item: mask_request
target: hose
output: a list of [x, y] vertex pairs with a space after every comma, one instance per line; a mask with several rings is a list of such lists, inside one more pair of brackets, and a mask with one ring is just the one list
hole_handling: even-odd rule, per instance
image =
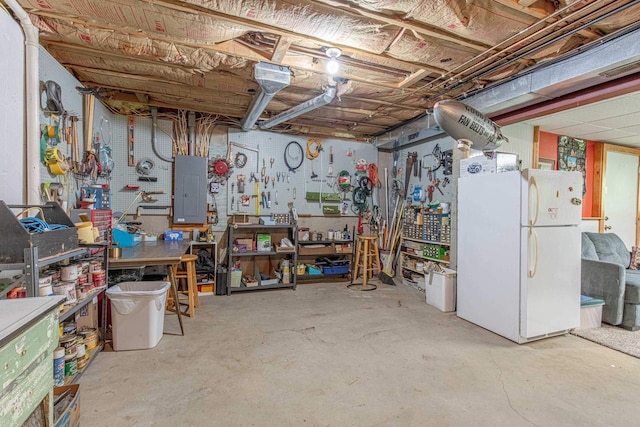
[[[287, 167], [289, 171], [293, 172], [301, 166], [303, 161], [303, 152], [302, 148], [299, 143], [295, 141], [290, 141], [285, 148], [284, 156], [284, 160]], [[288, 158], [290, 157], [292, 161], [297, 161], [298, 157], [290, 155], [290, 147], [295, 147], [296, 145], [299, 155], [299, 162], [295, 165], [290, 164]]]
[[[306, 153], [307, 157], [311, 160], [313, 160], [319, 156], [320, 152], [321, 150], [322, 152], [322, 145], [321, 140], [320, 140], [316, 138], [310, 138], [307, 142], [307, 148]], [[312, 152], [312, 146], [314, 146], [315, 144], [315, 148]]]

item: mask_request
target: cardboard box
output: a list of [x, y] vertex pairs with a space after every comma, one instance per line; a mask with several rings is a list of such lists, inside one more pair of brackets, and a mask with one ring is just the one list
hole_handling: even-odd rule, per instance
[[77, 327], [79, 331], [82, 327], [95, 329], [98, 328], [98, 297], [94, 296], [92, 302], [86, 305], [78, 311], [75, 318]]
[[460, 160], [460, 177], [465, 177], [479, 174], [488, 173], [497, 173], [497, 159], [487, 159], [484, 155], [480, 155]]
[[175, 241], [179, 240], [183, 240], [183, 232], [181, 231], [173, 230], [169, 230], [164, 232], [164, 240]]
[[80, 418], [80, 384], [73, 384], [71, 385], [58, 387], [54, 387], [54, 396], [58, 396], [69, 390], [72, 400], [58, 417], [54, 417], [54, 427], [75, 427], [79, 426]]

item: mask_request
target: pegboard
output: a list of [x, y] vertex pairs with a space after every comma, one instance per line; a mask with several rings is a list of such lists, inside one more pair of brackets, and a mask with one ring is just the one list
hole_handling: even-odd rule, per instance
[[[352, 193], [346, 193], [345, 209], [340, 201], [336, 202], [324, 201], [324, 197], [334, 197], [341, 194], [335, 182], [339, 173], [344, 170], [349, 172], [353, 182], [355, 178], [356, 167], [359, 162], [377, 163], [377, 149], [370, 144], [333, 139], [321, 139], [322, 151], [312, 162], [306, 155], [308, 138], [261, 131], [244, 132], [229, 128], [228, 135], [228, 143], [236, 143], [258, 149], [259, 153], [237, 147], [233, 149], [233, 156], [240, 151], [247, 156], [247, 164], [242, 168], [234, 167], [233, 172], [226, 185], [227, 189], [226, 205], [228, 214], [237, 213], [245, 213], [256, 216], [256, 191], [254, 182], [249, 182], [252, 174], [256, 175], [259, 181], [258, 200], [264, 191], [266, 198], [271, 192], [271, 208], [260, 208], [260, 216], [267, 216], [273, 213], [285, 213], [289, 211], [288, 204], [292, 204], [299, 214], [309, 214], [315, 216], [324, 216], [323, 207], [335, 206], [339, 208], [340, 215], [349, 216], [355, 215], [351, 208]], [[284, 152], [287, 144], [294, 140], [302, 147], [305, 157], [299, 169], [290, 172], [284, 160]], [[244, 194], [238, 193], [238, 175], [245, 175], [245, 185]], [[317, 201], [306, 200], [307, 192], [318, 193]], [[242, 196], [249, 196], [249, 206], [243, 206], [241, 200]], [[330, 151], [333, 151], [333, 164], [330, 163]], [[268, 184], [264, 182], [263, 174], [269, 177]], [[374, 202], [377, 196], [377, 191], [373, 191]], [[311, 145], [311, 151], [315, 150], [317, 146]]]
[[[48, 53], [44, 48], [39, 46], [39, 79], [43, 82], [50, 80], [54, 81], [61, 87], [61, 99], [64, 109], [70, 114], [79, 117], [78, 126], [78, 143], [84, 146], [83, 130], [84, 124], [82, 94], [75, 88], [82, 87], [81, 83]], [[109, 183], [108, 179], [100, 178], [96, 181], [81, 177], [75, 177], [70, 173], [58, 176], [52, 175], [44, 163], [40, 162], [39, 167], [41, 182], [58, 182], [64, 184], [65, 190], [64, 199], [71, 208], [80, 197], [80, 190], [82, 186], [99, 183]], [[115, 116], [96, 99], [95, 104], [93, 121], [94, 141], [101, 141], [107, 138], [112, 121]], [[46, 114], [40, 107], [39, 119], [41, 130], [48, 125], [57, 125], [57, 121], [50, 114]], [[71, 156], [71, 144], [61, 143], [57, 145], [65, 157]], [[40, 194], [40, 189], [29, 189], [29, 191], [36, 191]], [[41, 107], [45, 102], [41, 100]]]
[[[428, 172], [428, 168], [436, 169], [438, 163], [435, 160], [434, 152], [438, 151], [442, 152], [454, 149], [456, 145], [454, 139], [447, 136], [430, 141], [418, 144], [408, 147], [404, 147], [391, 153], [391, 158], [389, 166], [389, 175], [390, 187], [394, 180], [403, 190], [405, 183], [406, 173], [410, 173], [409, 183], [407, 193], [407, 198], [411, 198], [412, 203], [417, 204], [421, 204], [418, 202], [414, 202], [412, 197], [414, 188], [419, 185], [425, 193], [429, 185], [433, 185], [434, 189], [432, 197], [432, 202], [451, 202], [455, 182], [453, 174], [453, 166], [451, 169], [451, 174], [444, 174], [444, 166], [432, 172], [431, 180], [429, 180]], [[418, 176], [415, 176], [413, 171], [407, 171], [406, 168], [407, 157], [409, 152], [417, 152], [417, 158]], [[393, 193], [391, 190], [390, 195], [390, 209], [393, 209], [394, 203]], [[435, 185], [436, 180], [440, 180], [439, 183], [440, 192]], [[422, 175], [420, 179], [420, 162], [422, 162]], [[396, 173], [394, 176], [394, 157], [395, 159], [395, 167]], [[453, 164], [453, 156], [451, 156], [451, 161]], [[428, 204], [428, 198], [424, 205]]]
[[[112, 210], [123, 212], [140, 191], [160, 191], [164, 193], [151, 195], [158, 201], [150, 203], [140, 200], [131, 207], [127, 214], [134, 214], [138, 205], [172, 206], [172, 163], [164, 161], [155, 154], [151, 142], [152, 118], [136, 115], [133, 129], [134, 141], [133, 149], [134, 166], [128, 166], [128, 116], [120, 115], [115, 115], [113, 119], [111, 148], [115, 165], [111, 180]], [[172, 121], [159, 119], [156, 135], [156, 147], [161, 156], [172, 159]], [[149, 170], [148, 175], [142, 175], [135, 170], [139, 161], [150, 160], [153, 164], [153, 168]], [[157, 178], [156, 182], [139, 181], [140, 177]], [[126, 190], [127, 185], [139, 186], [138, 190]], [[168, 213], [168, 209], [157, 212]], [[149, 210], [143, 213], [150, 214]]]

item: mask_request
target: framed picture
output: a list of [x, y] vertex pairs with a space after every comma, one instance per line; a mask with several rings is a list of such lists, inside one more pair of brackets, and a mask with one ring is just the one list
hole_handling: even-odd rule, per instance
[[539, 162], [538, 169], [547, 170], [555, 170], [555, 160], [551, 159], [543, 158], [539, 158]]

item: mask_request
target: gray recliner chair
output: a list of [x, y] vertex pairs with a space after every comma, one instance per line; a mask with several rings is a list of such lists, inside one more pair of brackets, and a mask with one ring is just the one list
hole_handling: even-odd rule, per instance
[[640, 329], [640, 270], [629, 270], [630, 253], [621, 238], [613, 233], [596, 233], [582, 232], [582, 278], [581, 282], [582, 294], [596, 298], [603, 299], [605, 303], [603, 310], [603, 322], [615, 325], [620, 325], [626, 329], [635, 330]]

